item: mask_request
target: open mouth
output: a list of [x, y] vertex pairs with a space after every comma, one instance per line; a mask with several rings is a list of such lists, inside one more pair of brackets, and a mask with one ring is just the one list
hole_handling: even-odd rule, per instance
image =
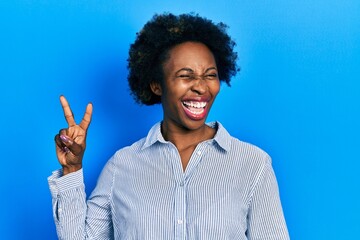
[[204, 118], [206, 114], [206, 110], [207, 102], [191, 101], [182, 101], [183, 106], [185, 110], [186, 115], [192, 119], [197, 120]]

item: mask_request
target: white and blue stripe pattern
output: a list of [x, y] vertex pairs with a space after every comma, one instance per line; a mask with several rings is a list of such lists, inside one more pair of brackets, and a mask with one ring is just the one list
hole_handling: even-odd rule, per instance
[[212, 139], [198, 144], [184, 173], [179, 154], [176, 148], [172, 143], [165, 141], [160, 132], [160, 122], [149, 131], [148, 136], [128, 147], [119, 150], [109, 161], [104, 168], [95, 189], [86, 203], [85, 198], [82, 170], [62, 177], [60, 171], [54, 172], [49, 181], [53, 202], [54, 217], [59, 239], [77, 239], [176, 240], [192, 239], [197, 240], [253, 239], [276, 240], [289, 239], [288, 233], [281, 206], [277, 184], [269, 156], [258, 148], [230, 136], [220, 123], [209, 124], [218, 128], [216, 136]]

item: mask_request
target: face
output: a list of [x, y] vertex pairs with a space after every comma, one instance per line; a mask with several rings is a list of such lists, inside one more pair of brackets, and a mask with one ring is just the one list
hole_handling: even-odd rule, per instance
[[163, 65], [164, 81], [160, 84], [153, 83], [151, 87], [154, 93], [161, 96], [164, 114], [164, 123], [168, 125], [184, 128], [190, 130], [195, 130], [205, 126], [205, 120], [216, 97], [219, 91], [220, 87], [216, 63], [212, 53], [203, 43], [190, 42], [186, 42], [173, 47], [169, 52], [169, 57]]

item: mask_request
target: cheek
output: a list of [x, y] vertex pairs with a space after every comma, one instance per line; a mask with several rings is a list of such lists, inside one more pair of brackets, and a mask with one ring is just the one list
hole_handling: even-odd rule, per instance
[[220, 81], [214, 81], [213, 83], [212, 81], [210, 85], [209, 83], [209, 89], [211, 93], [214, 97], [219, 93], [220, 89]]
[[167, 90], [170, 97], [182, 96], [185, 93], [190, 89], [191, 89], [191, 84], [179, 81], [175, 81], [177, 82], [170, 86], [169, 86]]
[[166, 106], [167, 109], [175, 109], [179, 101], [187, 91], [187, 87], [183, 84], [178, 84], [174, 85], [168, 85], [164, 88], [163, 89], [162, 101]]

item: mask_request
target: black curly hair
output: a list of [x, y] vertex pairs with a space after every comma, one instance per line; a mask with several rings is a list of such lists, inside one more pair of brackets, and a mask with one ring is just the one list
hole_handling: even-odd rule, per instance
[[182, 14], [177, 16], [169, 13], [165, 13], [160, 15], [155, 15], [150, 21], [146, 23], [141, 31], [137, 35], [135, 42], [130, 46], [128, 62], [128, 70], [129, 68], [128, 81], [131, 92], [136, 102], [141, 104], [150, 105], [160, 103], [161, 99], [150, 90], [150, 82], [161, 82], [163, 79], [163, 72], [162, 65], [168, 57], [169, 50], [176, 45], [189, 41], [198, 42], [205, 44], [213, 54], [216, 62], [220, 81], [225, 81], [230, 87], [230, 80], [239, 70], [236, 63], [237, 53], [233, 50], [235, 43], [226, 32], [227, 26], [223, 23], [214, 24], [211, 20], [201, 17], [197, 14]]

